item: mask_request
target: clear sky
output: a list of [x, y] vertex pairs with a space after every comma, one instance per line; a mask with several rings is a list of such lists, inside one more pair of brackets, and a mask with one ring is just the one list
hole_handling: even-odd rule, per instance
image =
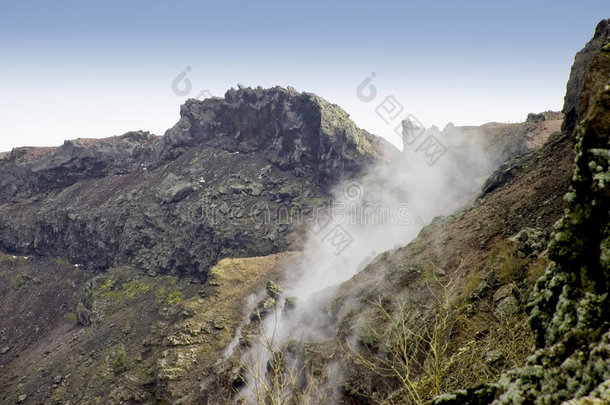
[[[561, 109], [566, 82], [575, 53], [589, 40], [598, 21], [610, 17], [609, 0], [591, 1], [336, 1], [113, 1], [57, 1], [0, 0], [0, 151], [23, 145], [56, 145], [75, 137], [105, 137], [140, 129], [162, 134], [179, 118], [179, 106], [186, 98], [199, 96], [204, 89], [221, 97], [229, 87], [289, 85], [301, 91], [312, 91], [343, 107], [361, 127], [392, 140], [394, 130], [376, 115], [375, 108], [389, 94], [404, 107], [404, 114], [413, 114], [425, 125], [443, 126], [450, 121], [458, 125], [522, 121], [529, 112]], [[377, 98], [365, 103], [357, 96], [356, 87], [373, 72]], [[193, 88], [185, 96], [172, 91], [172, 81], [184, 71]], [[177, 89], [186, 89], [182, 80]]]

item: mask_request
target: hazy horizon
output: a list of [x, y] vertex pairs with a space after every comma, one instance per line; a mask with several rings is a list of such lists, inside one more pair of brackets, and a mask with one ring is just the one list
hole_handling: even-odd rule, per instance
[[[385, 123], [374, 111], [384, 97], [392, 95], [404, 108], [400, 115], [414, 114], [425, 126], [478, 125], [488, 122], [522, 122], [528, 113], [561, 109], [573, 55], [589, 40], [598, 21], [607, 16], [607, 4], [601, 1], [578, 2], [517, 2], [490, 4], [481, 1], [416, 3], [388, 1], [379, 3], [353, 2], [286, 4], [281, 2], [204, 4], [184, 1], [176, 4], [133, 2], [126, 4], [110, 1], [98, 5], [72, 1], [55, 4], [27, 1], [1, 4], [0, 44], [6, 61], [1, 65], [3, 96], [0, 100], [0, 152], [19, 146], [52, 146], [77, 137], [108, 137], [139, 129], [161, 135], [178, 121], [180, 104], [204, 90], [218, 97], [239, 83], [253, 87], [293, 86], [300, 91], [313, 92], [344, 108], [359, 126], [396, 143], [394, 127]], [[374, 71], [377, 99], [365, 103], [356, 95], [357, 86]], [[179, 95], [172, 91], [172, 81], [184, 71], [193, 86], [189, 94]]]

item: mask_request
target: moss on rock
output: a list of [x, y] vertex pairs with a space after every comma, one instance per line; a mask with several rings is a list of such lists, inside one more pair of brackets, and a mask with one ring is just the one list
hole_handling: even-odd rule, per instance
[[[607, 386], [610, 379], [610, 273], [608, 269], [608, 241], [610, 225], [610, 194], [606, 189], [605, 177], [599, 175], [607, 170], [608, 138], [610, 131], [610, 87], [607, 80], [610, 75], [610, 55], [600, 50], [610, 42], [610, 20], [603, 20], [598, 27], [594, 38], [586, 47], [588, 59], [585, 64], [589, 67], [584, 77], [571, 77], [571, 81], [579, 81], [578, 86], [570, 82], [568, 89], [578, 88], [581, 93], [576, 107], [569, 107], [577, 112], [579, 120], [574, 131], [576, 158], [570, 193], [566, 196], [567, 206], [566, 213], [556, 226], [549, 248], [549, 256], [552, 261], [544, 275], [537, 282], [531, 306], [531, 325], [535, 335], [537, 350], [528, 360], [524, 367], [509, 372], [500, 379], [495, 396], [483, 396], [476, 392], [467, 393], [460, 403], [533, 404], [557, 404], [567, 401], [583, 404], [609, 400]], [[436, 404], [457, 403], [451, 398], [437, 398]], [[576, 100], [574, 93], [565, 99]]]

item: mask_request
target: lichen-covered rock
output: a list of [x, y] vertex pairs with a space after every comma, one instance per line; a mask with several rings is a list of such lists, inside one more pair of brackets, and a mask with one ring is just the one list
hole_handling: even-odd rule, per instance
[[262, 320], [268, 315], [276, 308], [277, 302], [276, 300], [270, 297], [266, 297], [260, 301], [255, 308], [251, 314], [250, 319], [252, 322], [256, 322]]
[[546, 250], [548, 245], [548, 236], [545, 230], [528, 227], [525, 228], [512, 238], [517, 244], [518, 251], [522, 252], [526, 256], [536, 257]]
[[465, 390], [461, 390], [451, 394], [445, 394], [437, 397], [432, 403], [435, 405], [482, 405], [489, 404], [495, 397], [497, 386], [491, 384], [484, 386]]
[[193, 185], [188, 182], [180, 180], [177, 176], [170, 172], [164, 179], [157, 190], [157, 193], [163, 203], [171, 203], [180, 201], [194, 191]]
[[497, 350], [492, 350], [488, 352], [487, 352], [485, 356], [485, 362], [486, 364], [491, 366], [496, 365], [504, 360], [504, 355], [501, 351]]
[[519, 298], [520, 293], [518, 288], [513, 282], [503, 286], [498, 289], [494, 294], [493, 299], [494, 303], [499, 302], [509, 297]]
[[488, 294], [491, 289], [491, 287], [487, 281], [482, 281], [482, 282], [478, 284], [472, 292], [470, 296], [470, 299], [474, 301], [479, 300], [483, 298]]
[[500, 320], [502, 321], [510, 319], [512, 316], [519, 312], [519, 303], [518, 299], [514, 296], [509, 296], [504, 298], [495, 304], [493, 311], [494, 315]]
[[[556, 225], [549, 247], [549, 256], [552, 261], [546, 272], [537, 282], [531, 306], [531, 325], [534, 331], [537, 349], [522, 368], [511, 371], [502, 377], [493, 397], [483, 398], [474, 392], [464, 394], [462, 403], [527, 404], [556, 404], [587, 396], [595, 403], [599, 399], [605, 402], [609, 400], [607, 386], [610, 379], [610, 269], [608, 265], [608, 239], [610, 235], [610, 196], [605, 181], [599, 181], [608, 170], [607, 156], [609, 148], [610, 120], [610, 53], [607, 49], [610, 43], [610, 20], [603, 20], [597, 27], [594, 37], [576, 57], [568, 85], [564, 108], [566, 115], [563, 130], [574, 130], [576, 159], [570, 194], [566, 195], [567, 207], [565, 215]], [[458, 403], [452, 398], [438, 398], [437, 404]], [[527, 233], [521, 239], [529, 239], [531, 233]], [[590, 403], [576, 400], [570, 403]]]
[[278, 284], [270, 280], [269, 280], [266, 285], [266, 292], [268, 296], [276, 300], [277, 300], [282, 296], [284, 292], [284, 288]]
[[520, 311], [520, 293], [518, 288], [514, 283], [510, 283], [501, 287], [494, 293], [493, 300], [494, 305], [493, 310], [494, 315], [500, 320], [504, 321], [508, 320]]

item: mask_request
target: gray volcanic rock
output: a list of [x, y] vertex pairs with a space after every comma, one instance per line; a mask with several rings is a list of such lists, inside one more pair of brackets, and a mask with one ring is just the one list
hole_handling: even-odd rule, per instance
[[296, 170], [305, 174], [313, 174], [321, 185], [343, 178], [352, 176], [359, 171], [362, 164], [382, 157], [383, 151], [375, 149], [371, 142], [374, 137], [356, 127], [344, 110], [311, 93], [300, 93], [291, 88], [254, 89], [241, 87], [237, 90], [233, 89], [226, 92], [224, 99], [210, 98], [202, 101], [190, 99], [181, 108], [179, 122], [165, 134], [162, 144], [162, 155], [171, 157], [182, 152], [184, 148], [205, 142], [231, 152], [249, 153], [255, 151], [264, 152], [269, 160], [282, 169]]
[[495, 170], [486, 180], [481, 189], [483, 194], [487, 194], [507, 183], [511, 179], [525, 166], [523, 157], [530, 152], [537, 150], [548, 141], [554, 141], [560, 134], [559, 130], [563, 117], [562, 113], [550, 111], [539, 113], [529, 113], [525, 122], [511, 127], [499, 136], [491, 147], [487, 148], [491, 163]]
[[244, 88], [227, 92], [225, 99], [189, 100], [181, 108], [181, 120], [162, 138], [143, 132], [132, 132], [108, 139], [67, 141], [59, 148], [18, 148], [0, 158], [0, 248], [8, 251], [64, 258], [96, 268], [130, 264], [157, 273], [172, 272], [205, 276], [208, 268], [223, 256], [265, 255], [290, 248], [289, 236], [298, 225], [277, 214], [288, 205], [291, 213], [304, 213], [328, 197], [327, 190], [340, 178], [356, 176], [366, 165], [385, 158], [391, 148], [385, 142], [357, 128], [344, 111], [314, 95], [276, 87], [268, 90]]
[[158, 137], [142, 131], [127, 133], [121, 136], [104, 139], [84, 139], [68, 140], [61, 146], [57, 148], [36, 148], [30, 147], [16, 148], [0, 162], [0, 187], [3, 191], [0, 195], [0, 202], [7, 201], [18, 195], [25, 197], [37, 193], [69, 186], [80, 180], [101, 177], [113, 174], [126, 173], [134, 170], [145, 162], [150, 163], [154, 157], [154, 152], [151, 146]]
[[519, 168], [517, 161], [508, 162], [502, 165], [495, 171], [490, 176], [485, 182], [482, 187], [483, 194], [486, 194], [506, 184], [509, 180], [513, 178], [515, 170]]

